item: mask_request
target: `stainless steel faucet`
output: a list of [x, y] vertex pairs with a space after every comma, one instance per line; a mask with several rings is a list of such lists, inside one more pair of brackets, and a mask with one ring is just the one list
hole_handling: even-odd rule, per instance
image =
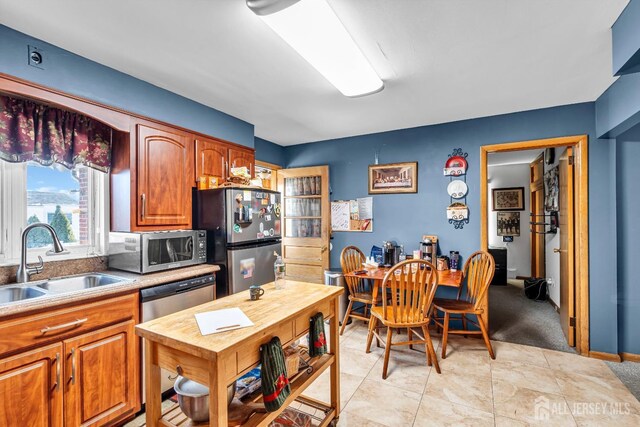
[[40, 264], [31, 266], [27, 264], [27, 235], [32, 229], [42, 227], [50, 232], [53, 242], [53, 250], [46, 251], [46, 255], [63, 254], [69, 253], [63, 247], [54, 229], [49, 224], [43, 223], [34, 223], [27, 226], [23, 231], [21, 237], [21, 261], [16, 274], [16, 283], [24, 283], [28, 282], [31, 275], [41, 273], [44, 265], [42, 258], [38, 255], [39, 263]]

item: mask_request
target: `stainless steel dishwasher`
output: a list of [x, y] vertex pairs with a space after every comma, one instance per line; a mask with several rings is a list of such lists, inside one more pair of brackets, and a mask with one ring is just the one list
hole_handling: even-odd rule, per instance
[[[206, 275], [185, 280], [146, 288], [140, 291], [141, 315], [141, 321], [145, 322], [212, 301], [214, 300], [215, 275]], [[172, 388], [176, 373], [162, 369], [161, 384], [163, 393]], [[143, 346], [142, 357], [142, 380], [142, 402], [145, 403], [145, 394], [144, 365], [145, 355]]]

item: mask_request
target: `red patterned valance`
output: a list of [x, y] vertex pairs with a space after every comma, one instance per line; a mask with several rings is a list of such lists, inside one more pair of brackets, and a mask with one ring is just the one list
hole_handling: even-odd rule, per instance
[[70, 169], [79, 163], [107, 173], [111, 163], [111, 143], [112, 129], [107, 125], [80, 114], [45, 105], [33, 101], [7, 96], [0, 93], [0, 158], [10, 162], [24, 162], [33, 160], [45, 165], [50, 165], [55, 162], [61, 164]]

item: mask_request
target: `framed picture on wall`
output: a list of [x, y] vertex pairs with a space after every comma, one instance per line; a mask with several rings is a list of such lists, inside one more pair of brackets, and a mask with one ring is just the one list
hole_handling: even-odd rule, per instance
[[520, 212], [497, 212], [497, 236], [520, 236]]
[[376, 165], [370, 165], [368, 181], [369, 187], [369, 194], [415, 193], [417, 193], [417, 178], [418, 162], [407, 162], [405, 163], [399, 163]]
[[492, 189], [492, 211], [507, 211], [524, 210], [524, 187], [515, 187], [511, 188], [496, 188]]

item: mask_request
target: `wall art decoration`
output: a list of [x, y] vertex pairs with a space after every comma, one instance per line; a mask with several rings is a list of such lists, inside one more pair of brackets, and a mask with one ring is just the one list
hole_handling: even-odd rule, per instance
[[558, 199], [559, 195], [559, 170], [558, 165], [546, 172], [544, 176], [545, 192], [545, 210], [548, 212], [557, 212], [559, 209]]
[[497, 236], [520, 236], [520, 212], [497, 212]]
[[492, 189], [492, 211], [507, 211], [524, 210], [524, 187], [515, 187], [511, 188], [496, 188]]
[[418, 162], [407, 162], [405, 163], [400, 163], [373, 165], [369, 165], [369, 194], [382, 194], [405, 193], [417, 193]]
[[448, 159], [445, 163], [444, 171], [444, 175], [449, 177], [449, 183], [447, 186], [447, 192], [450, 197], [450, 204], [447, 208], [447, 218], [450, 224], [453, 224], [455, 229], [462, 229], [464, 225], [469, 223], [469, 209], [466, 203], [466, 197], [468, 193], [468, 187], [466, 183], [466, 173], [468, 168], [468, 164], [467, 160], [468, 154], [460, 148], [456, 148], [448, 157]]
[[465, 175], [468, 167], [468, 164], [466, 160], [466, 156], [458, 154], [457, 156], [455, 152], [449, 158], [445, 164], [444, 173], [445, 176], [456, 176]]

